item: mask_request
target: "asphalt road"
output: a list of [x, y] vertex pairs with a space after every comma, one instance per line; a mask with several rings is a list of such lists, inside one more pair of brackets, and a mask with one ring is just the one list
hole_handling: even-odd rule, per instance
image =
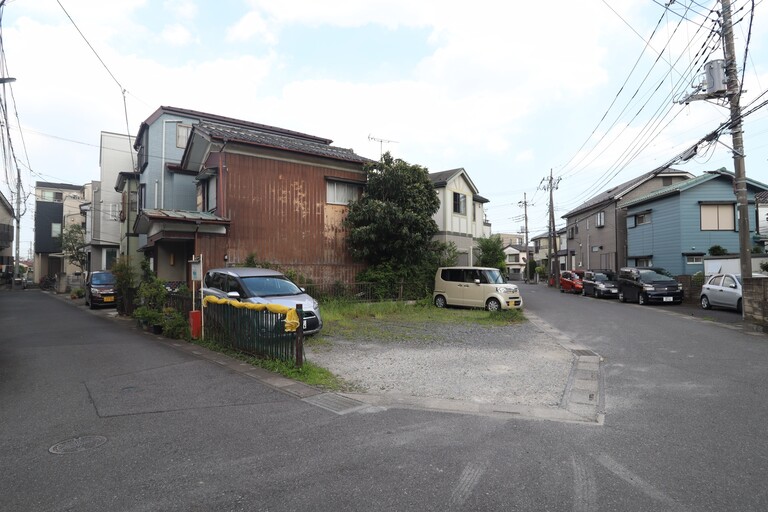
[[133, 329], [131, 322], [120, 323], [35, 290], [0, 293], [0, 490], [0, 510], [25, 511], [266, 510], [394, 510], [707, 511], [768, 509], [768, 445], [765, 397], [768, 390], [768, 337], [691, 315], [675, 306], [640, 306], [560, 294], [543, 286], [521, 285], [528, 310], [602, 356], [606, 416], [602, 425], [368, 406], [342, 415], [319, 407]]

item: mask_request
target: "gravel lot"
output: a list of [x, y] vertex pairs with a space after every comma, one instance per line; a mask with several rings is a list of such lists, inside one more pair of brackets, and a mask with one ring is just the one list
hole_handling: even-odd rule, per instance
[[[474, 325], [434, 325], [428, 326], [387, 324], [383, 322], [374, 329], [364, 329], [352, 339], [330, 339], [324, 336], [325, 344], [314, 344], [306, 348], [307, 360], [327, 369], [357, 387], [359, 391], [372, 394], [460, 400], [486, 404], [502, 404], [556, 406], [561, 402], [574, 358], [572, 353], [529, 320], [516, 325], [500, 327], [489, 327]], [[387, 336], [376, 336], [374, 332], [386, 332]]]

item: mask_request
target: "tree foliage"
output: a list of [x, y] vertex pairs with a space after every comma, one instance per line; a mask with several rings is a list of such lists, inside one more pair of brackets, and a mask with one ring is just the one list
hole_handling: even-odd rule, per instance
[[427, 258], [432, 257], [431, 253], [439, 249], [432, 239], [438, 229], [433, 217], [440, 207], [439, 199], [429, 178], [427, 169], [418, 165], [412, 165], [400, 159], [395, 159], [387, 152], [382, 157], [381, 161], [366, 165], [367, 186], [359, 201], [352, 202], [345, 223], [348, 230], [348, 246], [353, 257], [372, 266], [385, 264], [397, 268], [420, 264]]
[[506, 274], [505, 256], [503, 242], [499, 235], [493, 235], [489, 237], [478, 239], [477, 244], [479, 252], [478, 257], [478, 266], [499, 268], [502, 274]]
[[70, 224], [63, 229], [60, 237], [62, 252], [67, 258], [68, 262], [79, 268], [81, 272], [87, 267], [87, 257], [85, 237], [85, 229], [79, 224]]

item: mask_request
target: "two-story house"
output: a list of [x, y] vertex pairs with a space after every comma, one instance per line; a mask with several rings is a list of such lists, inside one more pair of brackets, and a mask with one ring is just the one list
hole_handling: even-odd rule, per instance
[[60, 275], [66, 273], [74, 273], [74, 269], [69, 265], [62, 253], [61, 236], [64, 225], [75, 223], [83, 223], [80, 208], [81, 203], [85, 202], [83, 186], [58, 183], [43, 182], [37, 181], [35, 188], [35, 221], [34, 252], [35, 250], [34, 273], [37, 279], [46, 276]]
[[[718, 245], [733, 253], [739, 253], [738, 213], [733, 183], [735, 174], [724, 169], [706, 172], [702, 175], [655, 191], [624, 203], [627, 230], [628, 266], [659, 266], [676, 275], [691, 275], [704, 270], [703, 258], [711, 246]], [[768, 185], [747, 178], [747, 192], [750, 209], [750, 239], [754, 239], [758, 223], [755, 194], [768, 190]]]
[[690, 173], [669, 168], [658, 168], [607, 190], [593, 197], [563, 216], [566, 221], [568, 251], [574, 255], [574, 266], [580, 268], [598, 268], [617, 269], [627, 264], [626, 231], [625, 211], [621, 208], [626, 202], [663, 187], [670, 186], [693, 177]]
[[484, 205], [490, 201], [479, 195], [478, 190], [463, 167], [440, 172], [430, 173], [429, 177], [440, 199], [440, 206], [438, 212], [433, 217], [438, 227], [438, 232], [434, 239], [447, 244], [452, 243], [457, 247], [457, 265], [474, 265], [474, 255], [475, 239], [491, 237], [491, 224], [485, 219]]
[[92, 201], [83, 205], [81, 209], [86, 216], [86, 250], [88, 254], [87, 271], [111, 269], [120, 252], [121, 234], [122, 193], [113, 188], [121, 172], [129, 172], [134, 168], [136, 159], [131, 136], [107, 132], [101, 132], [100, 141], [100, 180], [91, 182]]
[[[364, 164], [370, 161], [348, 149], [331, 146], [331, 140], [267, 125], [221, 118], [215, 121], [204, 119], [193, 125], [182, 157], [172, 170], [174, 176], [190, 176], [195, 186], [192, 206], [185, 209], [140, 207], [134, 230], [146, 237], [145, 250], [152, 258], [159, 277], [172, 280], [188, 279], [185, 263], [194, 255], [202, 254], [204, 269], [242, 263], [252, 254], [258, 260], [286, 267], [318, 283], [351, 282], [364, 267], [351, 259], [346, 247], [346, 231], [342, 224], [350, 201], [359, 197], [365, 184]], [[166, 196], [175, 194], [166, 182]]]
[[14, 257], [13, 252], [14, 232], [15, 218], [14, 209], [4, 195], [0, 191], [0, 285], [6, 280], [10, 279], [14, 272]]

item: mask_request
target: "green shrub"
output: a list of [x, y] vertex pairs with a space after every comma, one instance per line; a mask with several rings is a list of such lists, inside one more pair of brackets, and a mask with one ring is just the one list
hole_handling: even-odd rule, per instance
[[163, 335], [169, 338], [190, 340], [191, 336], [188, 321], [182, 314], [172, 309], [171, 312], [167, 312], [164, 316], [162, 324], [163, 328]]
[[719, 245], [714, 245], [709, 248], [709, 251], [708, 251], [711, 256], [717, 256], [726, 255], [728, 254], [728, 250]]

